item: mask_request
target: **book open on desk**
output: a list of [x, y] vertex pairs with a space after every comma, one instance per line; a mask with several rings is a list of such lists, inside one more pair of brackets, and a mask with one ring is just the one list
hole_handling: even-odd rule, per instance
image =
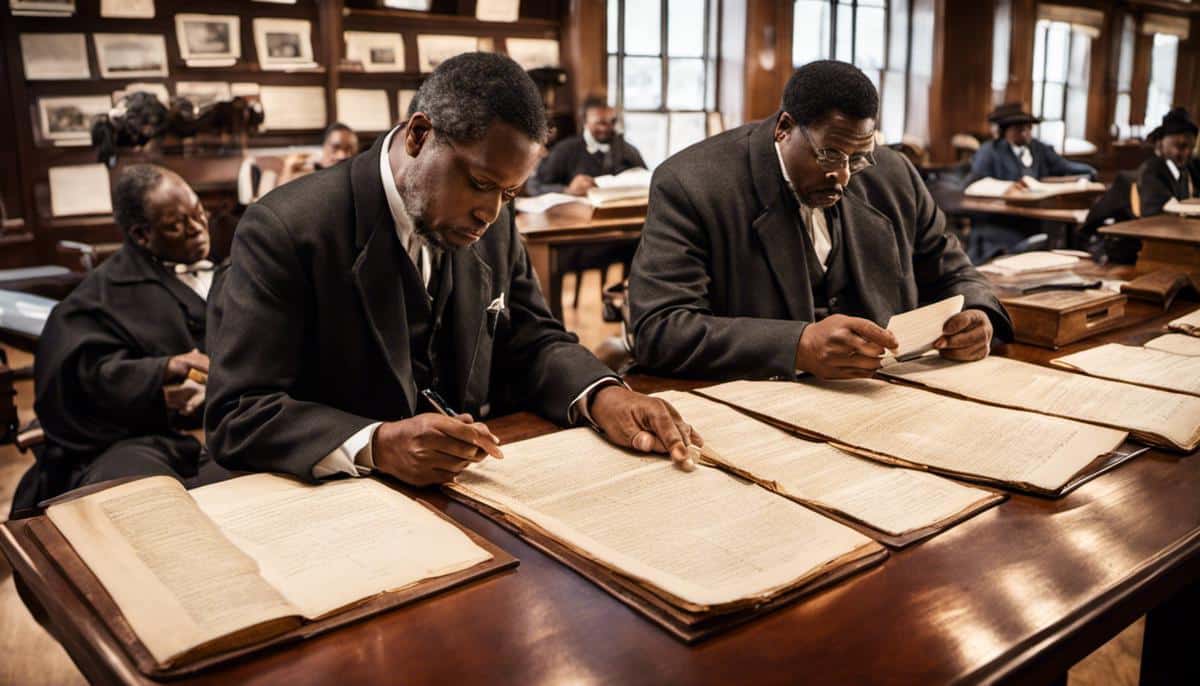
[[1200, 358], [1179, 355], [1144, 347], [1109, 343], [1051, 360], [1052, 365], [1074, 370], [1093, 376], [1144, 386], [1200, 396]]
[[313, 486], [271, 474], [254, 474], [188, 491], [174, 478], [154, 477], [133, 480], [50, 505], [36, 530], [38, 538], [125, 647], [142, 672], [157, 677], [186, 674], [275, 643], [306, 637], [512, 565], [516, 560], [422, 504], [371, 478], [346, 480]]
[[1060, 496], [1129, 456], [1118, 450], [1128, 437], [1126, 432], [1040, 414], [982, 404], [876, 379], [824, 381], [806, 378], [796, 382], [736, 381], [696, 390], [701, 395], [732, 405], [768, 422], [890, 464], [927, 469], [946, 475], [1050, 497]]
[[1024, 176], [1020, 181], [1025, 188], [1018, 187], [1017, 182], [986, 177], [978, 180], [964, 188], [964, 195], [969, 197], [1002, 199], [1009, 202], [1034, 202], [1054, 197], [1079, 193], [1101, 193], [1105, 191], [1105, 185], [1080, 177], [1069, 181], [1055, 182], [1040, 181], [1030, 176]]
[[1197, 309], [1168, 323], [1168, 329], [1193, 336], [1200, 336], [1200, 309]]
[[446, 488], [456, 497], [517, 532], [522, 537], [574, 569], [684, 640], [696, 640], [882, 560], [887, 550], [863, 534], [752, 483], [703, 464], [691, 473], [680, 470], [663, 456], [636, 453], [612, 445], [590, 429], [575, 428], [505, 445], [505, 460], [488, 460], [466, 471]]

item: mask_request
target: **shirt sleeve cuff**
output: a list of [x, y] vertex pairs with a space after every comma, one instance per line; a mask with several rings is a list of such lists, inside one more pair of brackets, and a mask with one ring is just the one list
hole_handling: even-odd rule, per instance
[[598, 427], [591, 417], [589, 407], [592, 394], [601, 387], [614, 384], [629, 388], [618, 376], [607, 376], [597, 380], [585, 388], [572, 402], [568, 408], [567, 417], [570, 424], [575, 425], [582, 419], [593, 428], [599, 431]]
[[372, 440], [375, 431], [381, 423], [375, 422], [363, 428], [345, 440], [343, 444], [327, 455], [312, 468], [313, 479], [325, 479], [333, 476], [342, 475], [356, 477], [368, 474], [374, 469], [372, 449]]

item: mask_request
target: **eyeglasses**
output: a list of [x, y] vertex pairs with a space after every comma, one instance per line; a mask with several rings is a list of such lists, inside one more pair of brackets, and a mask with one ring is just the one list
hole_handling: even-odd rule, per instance
[[872, 153], [859, 153], [849, 156], [839, 150], [832, 148], [818, 148], [805, 126], [799, 126], [800, 131], [813, 151], [818, 164], [826, 172], [839, 172], [843, 167], [847, 167], [851, 176], [872, 167], [875, 163]]

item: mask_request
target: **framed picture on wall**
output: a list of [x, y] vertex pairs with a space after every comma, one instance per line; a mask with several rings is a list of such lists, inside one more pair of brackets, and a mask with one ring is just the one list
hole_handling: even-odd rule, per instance
[[69, 16], [75, 13], [75, 0], [9, 0], [10, 9], [14, 15]]
[[344, 34], [347, 60], [361, 63], [365, 72], [403, 72], [406, 68], [404, 39], [402, 35], [398, 33], [347, 31]]
[[167, 60], [164, 36], [154, 34], [115, 34], [98, 33], [92, 35], [101, 78], [158, 77], [168, 76]]
[[192, 66], [230, 66], [241, 57], [240, 17], [231, 15], [179, 14], [175, 18], [177, 40], [182, 58]]
[[420, 71], [424, 73], [432, 72], [442, 62], [456, 55], [467, 52], [475, 52], [478, 48], [478, 39], [473, 36], [451, 35], [419, 35], [417, 39]]
[[383, 6], [387, 8], [420, 11], [429, 11], [432, 0], [382, 0]]
[[308, 20], [264, 18], [254, 18], [253, 23], [254, 38], [260, 68], [264, 70], [283, 70], [315, 67], [311, 38], [311, 24]]
[[37, 101], [41, 138], [62, 145], [89, 145], [91, 141], [91, 129], [95, 119], [108, 113], [112, 108], [110, 97], [102, 95], [40, 97]]
[[101, 18], [154, 18], [155, 14], [154, 0], [101, 0], [100, 7]]
[[21, 33], [19, 39], [25, 76], [26, 80], [54, 80], [87, 79], [91, 77], [84, 33]]

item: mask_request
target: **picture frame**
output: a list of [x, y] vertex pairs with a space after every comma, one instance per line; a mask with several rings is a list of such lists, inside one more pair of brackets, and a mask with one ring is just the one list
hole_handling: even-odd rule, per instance
[[42, 139], [60, 145], [89, 145], [91, 141], [91, 129], [95, 119], [108, 113], [112, 108], [111, 99], [105, 95], [79, 95], [77, 96], [54, 96], [40, 97], [37, 101], [39, 132]]
[[406, 72], [405, 44], [402, 34], [368, 31], [344, 31], [347, 60], [361, 63], [365, 72]]
[[309, 68], [315, 67], [311, 37], [313, 25], [307, 20], [297, 19], [256, 18], [253, 21], [253, 31], [258, 61], [261, 69], [276, 71]]
[[230, 66], [241, 58], [241, 45], [240, 18], [234, 15], [179, 14], [175, 16], [176, 36], [181, 57], [192, 66]]
[[153, 77], [168, 77], [168, 70], [165, 38], [159, 34], [97, 33], [92, 36], [101, 78], [113, 79]]
[[442, 62], [456, 55], [468, 52], [478, 51], [478, 38], [474, 36], [453, 35], [423, 34], [417, 36], [419, 65], [421, 73], [430, 73]]
[[76, 12], [76, 0], [9, 0], [10, 9], [13, 15], [25, 15], [59, 17], [73, 16]]
[[87, 51], [85, 33], [21, 33], [19, 39], [25, 77], [29, 81], [44, 80], [60, 80], [91, 79], [91, 74]]

